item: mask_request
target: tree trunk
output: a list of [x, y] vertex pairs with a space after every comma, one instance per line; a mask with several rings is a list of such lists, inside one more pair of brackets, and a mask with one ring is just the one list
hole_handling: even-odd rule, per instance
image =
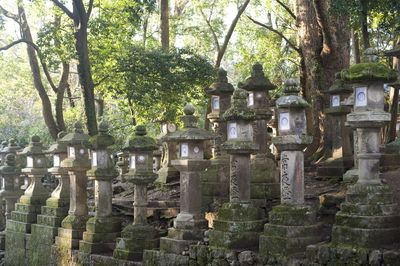
[[360, 52], [359, 41], [359, 37], [357, 32], [354, 32], [354, 29], [351, 30], [352, 47], [353, 59], [355, 64], [357, 64], [361, 62], [360, 59]]
[[161, 46], [167, 53], [169, 50], [169, 7], [168, 0], [160, 0], [160, 40]]
[[89, 135], [93, 136], [97, 134], [97, 126], [95, 106], [94, 91], [94, 84], [92, 79], [91, 68], [89, 57], [88, 45], [87, 36], [87, 22], [88, 18], [82, 0], [74, 0], [73, 3], [74, 36], [75, 42], [75, 47], [77, 52], [78, 60], [78, 71], [80, 80], [82, 95], [83, 98], [87, 125]]
[[[396, 132], [397, 120], [399, 101], [399, 87], [397, 86], [391, 88], [390, 98], [390, 102], [391, 106], [390, 105], [391, 120], [388, 126], [388, 135], [386, 143], [393, 142], [396, 138]], [[398, 70], [398, 71], [400, 75], [400, 67], [399, 58], [397, 57], [393, 57], [393, 68]], [[393, 46], [399, 45], [400, 43], [400, 34], [395, 45]]]
[[65, 62], [62, 63], [63, 67], [62, 76], [60, 80], [56, 96], [56, 101], [55, 105], [56, 117], [57, 124], [60, 131], [66, 131], [66, 128], [63, 115], [63, 104], [65, 91], [68, 86], [69, 66], [69, 64]]
[[368, 20], [367, 22], [368, 14], [368, 4], [369, 0], [360, 0], [360, 8], [361, 14], [360, 16], [362, 33], [363, 41], [363, 48], [366, 49], [370, 47], [369, 37], [368, 28]]
[[[52, 138], [56, 141], [59, 130], [54, 119], [51, 106], [51, 103], [42, 82], [41, 78], [40, 69], [35, 49], [31, 46], [27, 44], [27, 49], [28, 57], [32, 73], [34, 85], [38, 93], [41, 100], [42, 106], [42, 112], [45, 123]], [[27, 40], [33, 43], [33, 41], [29, 25], [28, 24], [22, 0], [18, 0], [18, 13], [21, 20], [21, 29], [23, 37]]]

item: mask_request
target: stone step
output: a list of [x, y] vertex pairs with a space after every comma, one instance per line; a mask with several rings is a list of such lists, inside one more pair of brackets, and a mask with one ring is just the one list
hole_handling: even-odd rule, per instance
[[180, 254], [184, 251], [188, 251], [189, 250], [189, 246], [195, 244], [199, 241], [181, 240], [167, 237], [163, 237], [161, 238], [160, 239], [160, 250], [163, 251], [170, 253]]
[[37, 223], [53, 227], [61, 227], [61, 224], [62, 220], [66, 217], [59, 217], [43, 215], [37, 215]]
[[349, 214], [352, 214], [362, 216], [371, 216], [378, 215], [376, 216], [391, 215], [396, 213], [396, 211], [397, 205], [393, 203], [394, 204], [386, 204], [382, 205], [372, 204], [371, 205], [365, 204], [359, 204], [355, 203], [355, 204], [345, 202], [341, 204], [341, 212]]
[[31, 224], [12, 220], [8, 219], [6, 223], [6, 231], [8, 232], [12, 232], [12, 231], [20, 233], [30, 233], [31, 231]]
[[15, 206], [15, 211], [29, 213], [35, 213], [40, 214], [41, 212], [41, 205], [32, 205], [28, 204], [16, 203]]
[[215, 219], [213, 225], [215, 230], [229, 232], [248, 232], [246, 231], [255, 232], [262, 232], [263, 230], [264, 224], [265, 224], [267, 220], [265, 219], [258, 220], [252, 221], [226, 221], [217, 219], [216, 221]]
[[257, 248], [259, 244], [259, 237], [261, 234], [261, 232], [228, 232], [213, 230], [209, 231], [209, 243], [210, 247], [213, 247], [221, 249], [244, 249], [248, 250]]
[[41, 214], [43, 215], [60, 217], [64, 217], [68, 215], [68, 213], [69, 207], [58, 207], [46, 206], [42, 206], [41, 209]]
[[292, 226], [278, 225], [267, 223], [264, 227], [264, 234], [262, 234], [266, 236], [279, 237], [289, 237], [287, 238], [295, 237], [316, 236], [318, 236], [321, 232], [322, 224], [318, 224], [303, 226]]
[[82, 240], [86, 242], [97, 243], [106, 243], [115, 242], [115, 239], [120, 236], [120, 233], [119, 232], [111, 233], [96, 233], [84, 232], [83, 235]]
[[79, 242], [79, 248], [80, 252], [82, 252], [90, 254], [100, 254], [109, 253], [113, 251], [115, 247], [115, 241], [107, 243], [97, 243], [87, 242], [82, 240], [80, 241]]
[[35, 213], [28, 213], [16, 211], [12, 211], [14, 212], [11, 212], [11, 220], [27, 223], [36, 223], [37, 219], [37, 214]]
[[345, 226], [352, 227], [369, 229], [392, 228], [400, 226], [400, 215], [388, 216], [358, 216], [350, 215], [340, 212], [335, 215], [335, 225]]

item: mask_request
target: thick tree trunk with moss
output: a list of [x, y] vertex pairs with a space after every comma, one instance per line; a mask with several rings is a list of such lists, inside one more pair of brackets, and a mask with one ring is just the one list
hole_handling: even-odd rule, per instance
[[167, 53], [169, 50], [169, 37], [170, 39], [169, 32], [169, 5], [168, 0], [160, 0], [160, 40], [161, 46]]
[[296, 23], [298, 27], [298, 42], [304, 62], [302, 64], [301, 83], [306, 100], [312, 104], [312, 111], [308, 113], [308, 125], [313, 137], [313, 141], [306, 150], [305, 156], [309, 157], [315, 153], [322, 147], [324, 152], [329, 150], [332, 144], [330, 133], [330, 122], [323, 112], [323, 108], [329, 104], [329, 98], [322, 92], [331, 86], [334, 80], [335, 73], [349, 66], [349, 62], [350, 48], [349, 44], [350, 36], [348, 29], [348, 21], [342, 18], [338, 19], [333, 17], [329, 14], [330, 1], [314, 0], [297, 0], [296, 11]]

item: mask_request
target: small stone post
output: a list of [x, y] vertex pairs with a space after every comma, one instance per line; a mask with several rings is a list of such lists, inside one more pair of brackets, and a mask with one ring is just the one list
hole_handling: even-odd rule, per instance
[[118, 176], [118, 172], [115, 168], [112, 158], [112, 152], [110, 152], [109, 147], [115, 144], [114, 138], [108, 134], [108, 126], [107, 122], [103, 121], [99, 124], [99, 134], [90, 138], [87, 146], [91, 151], [91, 161], [92, 169], [87, 172], [88, 178], [94, 180], [95, 190], [95, 204], [96, 210], [95, 217], [91, 217], [86, 224], [86, 230], [83, 234], [83, 238], [79, 244], [79, 251], [87, 253], [95, 253], [100, 254], [109, 252], [113, 250], [115, 246], [115, 240], [120, 231], [120, 220], [116, 218], [112, 217], [112, 198], [113, 194], [112, 185], [112, 180]]
[[192, 106], [186, 105], [183, 110], [185, 114], [181, 119], [184, 124], [183, 129], [167, 136], [162, 140], [169, 140], [176, 141], [179, 146], [179, 156], [177, 160], [173, 160], [172, 163], [180, 172], [180, 211], [174, 222], [174, 227], [168, 229], [168, 237], [164, 237], [160, 239], [160, 249], [172, 253], [181, 254], [183, 251], [188, 250], [190, 245], [202, 239], [208, 224], [201, 210], [202, 203], [201, 186], [201, 175], [203, 170], [210, 165], [210, 161], [204, 159], [205, 141], [215, 139], [215, 134], [196, 127], [198, 118], [193, 115], [195, 110]]
[[116, 164], [119, 170], [119, 175], [118, 180], [122, 181], [120, 182], [125, 182], [126, 180], [122, 177], [128, 172], [129, 168], [129, 154], [123, 151], [117, 153], [118, 160]]
[[153, 151], [158, 150], [158, 146], [153, 138], [146, 136], [147, 134], [145, 126], [139, 125], [135, 129], [135, 135], [129, 139], [124, 149], [129, 152], [130, 164], [129, 172], [125, 176], [128, 182], [134, 183], [134, 219], [133, 223], [125, 227], [121, 234], [121, 238], [117, 239], [116, 247], [113, 254], [114, 258], [126, 260], [141, 260], [143, 255], [143, 250], [148, 249], [153, 249], [158, 247], [158, 233], [156, 229], [147, 223], [147, 208], [148, 204], [147, 197], [147, 186], [155, 180], [157, 176], [153, 171]]
[[[0, 192], [0, 198], [5, 199], [6, 203], [5, 218], [7, 220], [11, 218], [11, 213], [15, 208], [15, 204], [20, 196], [20, 193], [17, 186], [15, 184], [19, 177], [22, 170], [16, 165], [15, 155], [11, 153], [5, 156], [5, 161], [4, 165], [0, 167], [0, 175], [4, 183]], [[5, 230], [0, 233], [0, 250], [5, 250]]]
[[357, 129], [358, 141], [359, 178], [355, 185], [349, 186], [345, 201], [341, 206], [341, 210], [336, 214], [335, 221], [332, 231], [332, 237], [331, 241], [333, 246], [355, 246], [359, 248], [374, 249], [399, 243], [400, 229], [400, 218], [390, 187], [379, 180], [380, 136], [380, 130], [390, 119], [390, 114], [384, 111], [384, 91], [383, 84], [395, 81], [397, 77], [397, 72], [378, 62], [377, 51], [369, 47], [364, 53], [362, 63], [357, 64], [342, 72], [342, 78], [354, 87], [354, 111], [347, 115], [348, 124]]
[[214, 131], [218, 137], [214, 142], [214, 156], [211, 161], [211, 166], [204, 171], [202, 176], [203, 206], [207, 206], [211, 203], [218, 202], [221, 204], [228, 201], [229, 193], [229, 156], [226, 151], [221, 149], [221, 144], [227, 140], [227, 122], [221, 117], [231, 105], [231, 96], [234, 90], [233, 84], [228, 83], [227, 73], [224, 69], [219, 69], [217, 79], [215, 83], [211, 84], [209, 88], [205, 89], [205, 93], [211, 96], [211, 113], [208, 114], [207, 118], [213, 123]]
[[[68, 214], [68, 216], [64, 218], [61, 224], [61, 228], [58, 228], [58, 235], [55, 240], [58, 252], [55, 256], [61, 260], [66, 258], [65, 253], [69, 250], [79, 248], [79, 240], [81, 240], [88, 218], [87, 191], [87, 177], [86, 172], [90, 167], [90, 161], [88, 155], [88, 151], [86, 147], [89, 136], [83, 132], [82, 124], [79, 122], [74, 123], [74, 132], [68, 134], [61, 140], [67, 144], [68, 158], [62, 161], [60, 166], [67, 170], [70, 178], [70, 204]], [[62, 264], [66, 262], [61, 261], [57, 261], [57, 263]]]
[[15, 211], [11, 211], [11, 219], [7, 220], [6, 233], [6, 250], [5, 261], [6, 265], [22, 265], [26, 264], [27, 253], [26, 253], [29, 248], [28, 244], [27, 237], [31, 232], [31, 225], [37, 222], [37, 214], [40, 214], [41, 206], [45, 204], [48, 194], [46, 190], [43, 186], [41, 180], [47, 172], [46, 163], [45, 152], [38, 136], [33, 136], [30, 145], [18, 154], [27, 156], [27, 167], [22, 169], [22, 172], [27, 174], [30, 179], [30, 183], [24, 194], [20, 198], [18, 203], [16, 203]]
[[53, 155], [53, 167], [47, 170], [58, 179], [58, 185], [51, 194], [51, 197], [46, 200], [46, 205], [41, 207], [41, 214], [37, 214], [37, 224], [32, 224], [31, 245], [29, 252], [32, 265], [50, 265], [51, 248], [58, 231], [58, 227], [61, 227], [61, 221], [68, 215], [70, 189], [69, 191], [69, 177], [68, 172], [65, 168], [61, 167], [61, 162], [67, 158], [67, 144], [61, 140], [67, 134], [64, 132], [59, 132], [57, 142], [51, 146], [45, 153]]
[[255, 117], [252, 124], [253, 128], [253, 141], [259, 146], [257, 153], [251, 156], [251, 198], [262, 202], [262, 207], [265, 207], [266, 200], [270, 205], [273, 200], [279, 199], [279, 193], [280, 189], [279, 180], [279, 172], [277, 169], [277, 165], [271, 152], [268, 146], [268, 140], [270, 140], [270, 136], [267, 130], [267, 123], [272, 119], [272, 112], [270, 109], [270, 100], [269, 91], [277, 89], [264, 74], [261, 64], [257, 63], [252, 66], [253, 70], [251, 76], [243, 83], [239, 83], [239, 87], [249, 92], [247, 103], [248, 107], [254, 111]]
[[317, 178], [321, 179], [325, 179], [342, 177], [345, 172], [352, 166], [353, 162], [349, 129], [345, 126], [346, 114], [350, 113], [351, 108], [341, 103], [349, 97], [352, 92], [352, 88], [344, 83], [344, 82], [340, 77], [340, 73], [336, 73], [334, 82], [330, 88], [324, 93], [330, 95], [330, 107], [325, 109], [324, 112], [331, 117], [331, 126], [330, 128], [332, 136], [332, 156], [325, 161], [317, 170]]
[[306, 101], [297, 95], [299, 91], [297, 80], [293, 79], [288, 79], [284, 85], [285, 96], [280, 97], [276, 102], [278, 110], [278, 120], [279, 136], [274, 137], [272, 140], [274, 144], [281, 153], [281, 204], [272, 208], [269, 214], [269, 222], [264, 227], [264, 233], [260, 238], [259, 250], [261, 257], [290, 257], [300, 252], [304, 252], [308, 244], [319, 242], [322, 235], [320, 234], [321, 226], [315, 223], [315, 212], [304, 203], [304, 164], [303, 149], [312, 142], [312, 137], [306, 135], [306, 123], [305, 108], [310, 106]]
[[223, 117], [227, 122], [227, 133], [228, 137], [226, 142], [222, 144], [222, 148], [230, 155], [230, 202], [222, 205], [218, 212], [218, 218], [214, 222], [214, 230], [211, 230], [209, 236], [210, 246], [225, 249], [250, 249], [258, 246], [258, 238], [265, 220], [261, 209], [254, 206], [250, 201], [250, 154], [256, 152], [259, 147], [253, 141], [253, 129], [250, 122], [255, 119], [255, 113], [246, 107], [247, 92], [241, 89], [234, 90], [232, 98], [232, 106], [224, 113]]
[[[168, 141], [166, 142], [162, 142], [163, 147], [163, 151], [161, 163], [161, 167], [158, 171], [158, 177], [156, 182], [163, 183], [168, 183], [175, 180], [179, 179], [179, 171], [173, 166], [171, 162], [177, 158], [176, 143], [172, 141]], [[161, 124], [161, 134], [156, 138], [161, 140], [163, 137], [175, 132], [177, 127], [171, 123], [165, 122]]]

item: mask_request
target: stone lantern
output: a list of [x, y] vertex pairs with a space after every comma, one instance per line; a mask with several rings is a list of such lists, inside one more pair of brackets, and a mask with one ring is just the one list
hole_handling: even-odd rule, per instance
[[57, 233], [58, 227], [61, 227], [61, 221], [68, 215], [70, 193], [68, 172], [65, 168], [61, 167], [61, 162], [67, 158], [67, 144], [61, 140], [67, 134], [64, 132], [59, 132], [57, 140], [45, 153], [50, 154], [53, 156], [53, 167], [48, 170], [58, 181], [58, 185], [46, 201], [46, 205], [41, 207], [41, 214], [37, 215], [37, 224], [32, 224], [31, 243], [36, 243], [29, 248], [31, 262], [34, 265], [49, 265], [50, 263], [51, 248]]
[[129, 169], [129, 154], [123, 151], [119, 152], [118, 151], [117, 156], [118, 160], [116, 164], [119, 170], [119, 172], [120, 178], [122, 182], [125, 182], [124, 178], [123, 180], [123, 175], [127, 173]]
[[15, 205], [20, 195], [18, 189], [15, 184], [19, 177], [22, 170], [16, 165], [16, 158], [15, 154], [8, 154], [5, 158], [5, 163], [0, 169], [0, 174], [3, 180], [3, 184], [0, 193], [1, 198], [5, 199], [6, 203], [6, 217], [7, 219], [11, 218], [11, 212], [15, 210]]
[[179, 155], [177, 160], [171, 162], [180, 172], [180, 211], [174, 222], [174, 227], [168, 229], [168, 237], [161, 238], [160, 243], [160, 249], [172, 253], [180, 254], [184, 251], [189, 249], [189, 245], [203, 239], [203, 234], [207, 227], [208, 223], [201, 210], [202, 205], [201, 182], [202, 171], [210, 165], [210, 161], [204, 159], [205, 141], [215, 139], [215, 134], [196, 127], [198, 117], [193, 115], [195, 110], [192, 106], [186, 105], [183, 110], [185, 114], [181, 119], [184, 124], [184, 128], [168, 136], [165, 136], [163, 140], [170, 140], [178, 142], [179, 151]]
[[357, 183], [348, 188], [345, 201], [341, 206], [341, 210], [336, 215], [332, 231], [331, 246], [356, 246], [360, 248], [374, 249], [399, 242], [400, 229], [398, 225], [400, 221], [400, 216], [393, 198], [392, 192], [388, 185], [382, 183], [379, 178], [380, 138], [380, 130], [390, 119], [390, 114], [384, 111], [384, 83], [394, 82], [397, 77], [397, 72], [378, 62], [377, 51], [369, 47], [364, 53], [362, 63], [354, 65], [347, 70], [342, 71], [342, 78], [354, 87], [354, 111], [347, 115], [348, 124], [357, 129], [358, 139], [358, 159], [359, 167], [358, 171], [359, 177]]
[[274, 144], [281, 153], [280, 167], [281, 171], [281, 204], [273, 207], [269, 214], [269, 222], [265, 225], [263, 234], [260, 238], [259, 250], [262, 257], [274, 256], [279, 257], [281, 256], [290, 257], [297, 253], [305, 251], [306, 245], [315, 243], [321, 241], [321, 226], [315, 223], [316, 218], [315, 213], [311, 208], [304, 203], [304, 164], [303, 149], [312, 142], [312, 137], [306, 135], [306, 123], [305, 108], [310, 106], [306, 101], [297, 95], [299, 91], [297, 80], [293, 79], [288, 79], [284, 85], [285, 96], [280, 97], [276, 102], [278, 110], [278, 120], [279, 136], [274, 137], [272, 140]]
[[211, 98], [211, 112], [206, 117], [213, 123], [214, 131], [218, 137], [214, 142], [214, 156], [211, 161], [211, 166], [204, 171], [202, 176], [203, 206], [207, 206], [217, 200], [221, 202], [225, 202], [228, 200], [229, 190], [229, 156], [225, 151], [221, 149], [221, 144], [227, 140], [227, 122], [221, 117], [231, 104], [231, 96], [234, 90], [233, 85], [228, 82], [227, 73], [224, 69], [219, 69], [217, 79], [209, 88], [205, 89], [205, 91]]
[[87, 146], [91, 151], [91, 162], [92, 168], [87, 173], [88, 178], [95, 181], [95, 202], [96, 210], [95, 217], [91, 217], [86, 224], [86, 230], [83, 234], [83, 240], [80, 241], [79, 247], [80, 251], [87, 253], [103, 253], [113, 251], [115, 244], [115, 240], [120, 230], [120, 221], [112, 216], [112, 197], [113, 193], [112, 186], [112, 180], [118, 176], [118, 171], [115, 169], [112, 157], [112, 152], [110, 152], [109, 147], [115, 144], [114, 138], [108, 134], [108, 124], [103, 120], [99, 125], [99, 134], [90, 138]]
[[[27, 174], [30, 179], [30, 183], [28, 187], [20, 198], [18, 203], [16, 203], [15, 211], [11, 211], [11, 219], [7, 220], [6, 233], [6, 249], [11, 252], [6, 252], [5, 259], [5, 263], [8, 265], [24, 265], [26, 261], [24, 261], [27, 248], [25, 245], [26, 243], [26, 236], [31, 233], [31, 225], [36, 223], [38, 214], [40, 214], [41, 206], [45, 204], [48, 194], [47, 190], [43, 186], [41, 180], [47, 172], [46, 163], [45, 152], [39, 137], [34, 135], [31, 139], [31, 144], [18, 154], [27, 156], [27, 167], [22, 169], [23, 173]], [[25, 243], [22, 245], [16, 243], [18, 243]]]
[[158, 141], [157, 140], [158, 149], [153, 152], [153, 168], [154, 172], [158, 172], [159, 168], [160, 170], [161, 164], [162, 153], [163, 151], [162, 144]]
[[[6, 202], [5, 216], [6, 220], [11, 219], [11, 213], [15, 208], [15, 204], [20, 196], [20, 193], [18, 189], [15, 184], [19, 177], [22, 170], [16, 165], [15, 154], [6, 154], [4, 165], [0, 167], [0, 175], [3, 181], [3, 184], [0, 193], [0, 198], [5, 200]], [[3, 250], [5, 249], [5, 231], [0, 232], [0, 249]], [[6, 226], [4, 222], [2, 226]]]
[[279, 199], [279, 173], [277, 170], [277, 165], [271, 152], [268, 146], [270, 138], [267, 125], [271, 119], [273, 114], [270, 108], [270, 100], [269, 91], [275, 90], [276, 86], [272, 84], [264, 74], [261, 64], [257, 63], [252, 66], [253, 70], [251, 76], [243, 83], [239, 83], [239, 87], [249, 92], [248, 93], [247, 107], [254, 111], [255, 117], [252, 124], [253, 128], [253, 140], [259, 147], [257, 153], [251, 157], [251, 198], [254, 199], [262, 200], [262, 207], [264, 207], [266, 201], [270, 202], [275, 199]]
[[348, 106], [342, 104], [349, 97], [353, 90], [350, 86], [346, 85], [340, 77], [340, 73], [336, 73], [334, 82], [330, 88], [325, 93], [330, 96], [330, 106], [323, 111], [330, 116], [331, 120], [330, 126], [332, 138], [332, 156], [325, 161], [317, 170], [317, 178], [322, 179], [327, 179], [335, 177], [342, 177], [345, 172], [352, 166], [353, 162], [349, 129], [345, 126], [346, 114], [350, 113], [352, 109]]
[[158, 245], [158, 233], [156, 229], [147, 223], [147, 208], [148, 204], [147, 197], [147, 186], [155, 180], [157, 176], [153, 171], [153, 152], [158, 150], [158, 146], [153, 138], [146, 136], [147, 134], [145, 126], [139, 125], [135, 129], [135, 135], [129, 139], [124, 149], [125, 151], [129, 152], [130, 164], [129, 172], [125, 175], [126, 181], [134, 183], [134, 219], [133, 223], [125, 227], [121, 234], [121, 238], [117, 239], [116, 247], [113, 254], [114, 258], [126, 260], [142, 260], [143, 250], [156, 248]]
[[1, 165], [3, 165], [5, 161], [2, 159], [5, 158], [6, 152], [3, 150], [8, 146], [8, 142], [6, 141], [2, 141], [0, 147], [0, 161]]
[[[82, 239], [82, 235], [85, 230], [86, 223], [88, 219], [87, 190], [87, 183], [88, 179], [86, 173], [91, 165], [88, 154], [88, 150], [86, 146], [89, 139], [89, 136], [83, 132], [82, 124], [79, 122], [74, 123], [74, 132], [68, 134], [60, 140], [67, 144], [68, 157], [59, 165], [67, 170], [70, 178], [70, 202], [68, 216], [64, 218], [61, 224], [61, 228], [58, 228], [58, 235], [55, 240], [55, 243], [60, 253], [62, 249], [72, 250], [79, 247], [79, 240]], [[61, 254], [58, 255], [62, 258]]]
[[[179, 178], [179, 171], [172, 165], [171, 161], [177, 158], [176, 143], [172, 141], [168, 140], [167, 142], [162, 142], [162, 147], [163, 152], [161, 160], [161, 167], [158, 171], [158, 177], [156, 182], [163, 183], [168, 183]], [[165, 135], [166, 136], [176, 131], [176, 125], [164, 121], [161, 125], [161, 134], [156, 138], [161, 141]]]
[[253, 141], [253, 130], [251, 123], [255, 117], [255, 113], [246, 106], [247, 92], [241, 89], [234, 90], [232, 98], [232, 106], [224, 113], [223, 117], [227, 122], [227, 141], [221, 145], [230, 156], [230, 202], [224, 204], [218, 211], [218, 218], [214, 222], [214, 230], [210, 231], [209, 237], [211, 246], [224, 249], [250, 249], [258, 245], [258, 237], [265, 221], [262, 210], [254, 206], [250, 201], [250, 154], [254, 153], [258, 150], [258, 146]]

